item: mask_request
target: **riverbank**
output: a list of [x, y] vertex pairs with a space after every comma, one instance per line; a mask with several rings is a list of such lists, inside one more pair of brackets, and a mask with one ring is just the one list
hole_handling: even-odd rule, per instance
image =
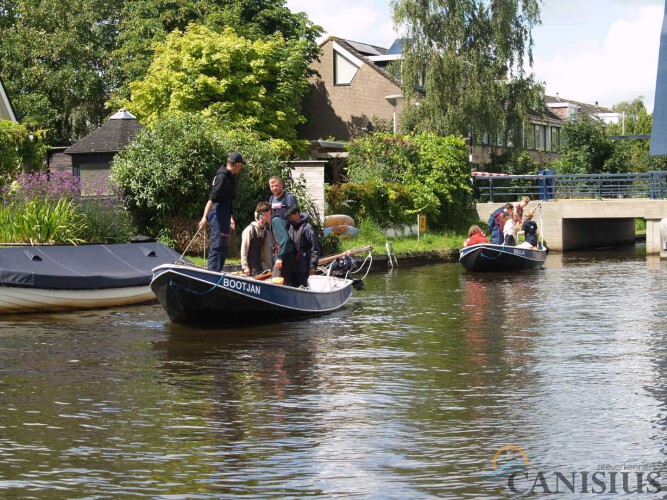
[[[340, 253], [350, 249], [363, 247], [370, 244], [373, 246], [371, 271], [380, 271], [390, 269], [394, 267], [408, 267], [446, 262], [456, 262], [458, 258], [458, 252], [466, 235], [450, 232], [442, 234], [422, 234], [417, 241], [417, 235], [390, 239], [377, 234], [367, 235], [362, 234], [353, 239], [341, 241], [336, 251], [328, 252], [324, 256]], [[223, 269], [228, 272], [241, 271], [240, 259], [227, 259], [227, 263]], [[206, 262], [202, 256], [188, 256], [196, 265], [205, 266]], [[355, 257], [359, 263], [365, 258], [365, 254], [360, 254]], [[391, 252], [392, 259], [388, 257]]]

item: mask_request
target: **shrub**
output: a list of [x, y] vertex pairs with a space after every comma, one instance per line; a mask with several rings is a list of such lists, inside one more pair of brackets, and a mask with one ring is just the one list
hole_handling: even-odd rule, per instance
[[0, 173], [6, 178], [10, 178], [19, 173], [24, 168], [32, 170], [41, 168], [41, 161], [48, 147], [43, 141], [44, 131], [37, 131], [31, 133], [25, 125], [16, 123], [6, 120], [0, 120]]
[[431, 134], [422, 134], [405, 136], [389, 134], [369, 134], [353, 141], [349, 147], [348, 170], [350, 182], [339, 187], [331, 187], [326, 194], [330, 211], [345, 213], [356, 218], [372, 218], [378, 221], [385, 221], [390, 225], [403, 224], [412, 220], [416, 213], [427, 214], [434, 228], [456, 226], [465, 209], [470, 190], [467, 147], [462, 138], [442, 137]]
[[141, 131], [132, 144], [116, 156], [112, 165], [112, 177], [125, 194], [126, 205], [144, 230], [153, 235], [161, 234], [166, 238], [181, 242], [187, 239], [183, 223], [173, 224], [177, 220], [199, 220], [204, 209], [215, 173], [231, 151], [240, 151], [248, 163], [237, 176], [237, 194], [234, 204], [234, 217], [238, 232], [251, 222], [256, 204], [270, 196], [268, 181], [271, 176], [278, 175], [285, 179], [286, 188], [294, 194], [305, 209], [309, 206], [300, 181], [291, 181], [288, 166], [284, 161], [287, 145], [285, 141], [261, 141], [257, 135], [247, 131], [222, 128], [214, 121], [198, 114], [168, 114], [156, 120], [152, 128]]

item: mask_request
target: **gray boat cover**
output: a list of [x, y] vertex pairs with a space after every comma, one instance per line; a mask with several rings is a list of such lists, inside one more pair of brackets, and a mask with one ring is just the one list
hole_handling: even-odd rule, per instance
[[157, 242], [144, 242], [125, 244], [64, 246], [33, 246], [0, 248], [0, 285], [44, 289], [72, 290], [118, 288], [149, 285], [152, 277], [152, 269], [162, 264], [176, 262], [180, 256], [177, 252]]

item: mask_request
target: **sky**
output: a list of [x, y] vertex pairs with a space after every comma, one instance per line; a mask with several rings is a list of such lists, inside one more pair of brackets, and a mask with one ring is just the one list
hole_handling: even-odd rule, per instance
[[[571, 100], [609, 107], [624, 101], [631, 101], [642, 95], [647, 111], [652, 112], [654, 99], [659, 45], [664, 9], [664, 0], [542, 0], [542, 24], [534, 30], [534, 62], [532, 70], [537, 80], [546, 84], [546, 94]], [[323, 40], [330, 35], [389, 48], [394, 39], [400, 36], [394, 29], [391, 13], [390, 0], [286, 0], [286, 4], [292, 11], [306, 12], [311, 20], [324, 28]]]

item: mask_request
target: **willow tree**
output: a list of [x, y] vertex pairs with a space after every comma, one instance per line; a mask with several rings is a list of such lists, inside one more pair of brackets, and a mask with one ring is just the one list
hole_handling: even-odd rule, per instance
[[540, 0], [392, 0], [394, 23], [406, 33], [403, 53], [402, 72], [403, 90], [407, 103], [403, 117], [403, 126], [409, 130], [433, 132], [437, 134], [487, 135], [491, 138], [517, 142], [516, 131], [520, 131], [525, 115], [540, 105], [539, 95], [541, 88], [526, 70], [526, 64], [532, 68], [533, 28], [540, 23]]

